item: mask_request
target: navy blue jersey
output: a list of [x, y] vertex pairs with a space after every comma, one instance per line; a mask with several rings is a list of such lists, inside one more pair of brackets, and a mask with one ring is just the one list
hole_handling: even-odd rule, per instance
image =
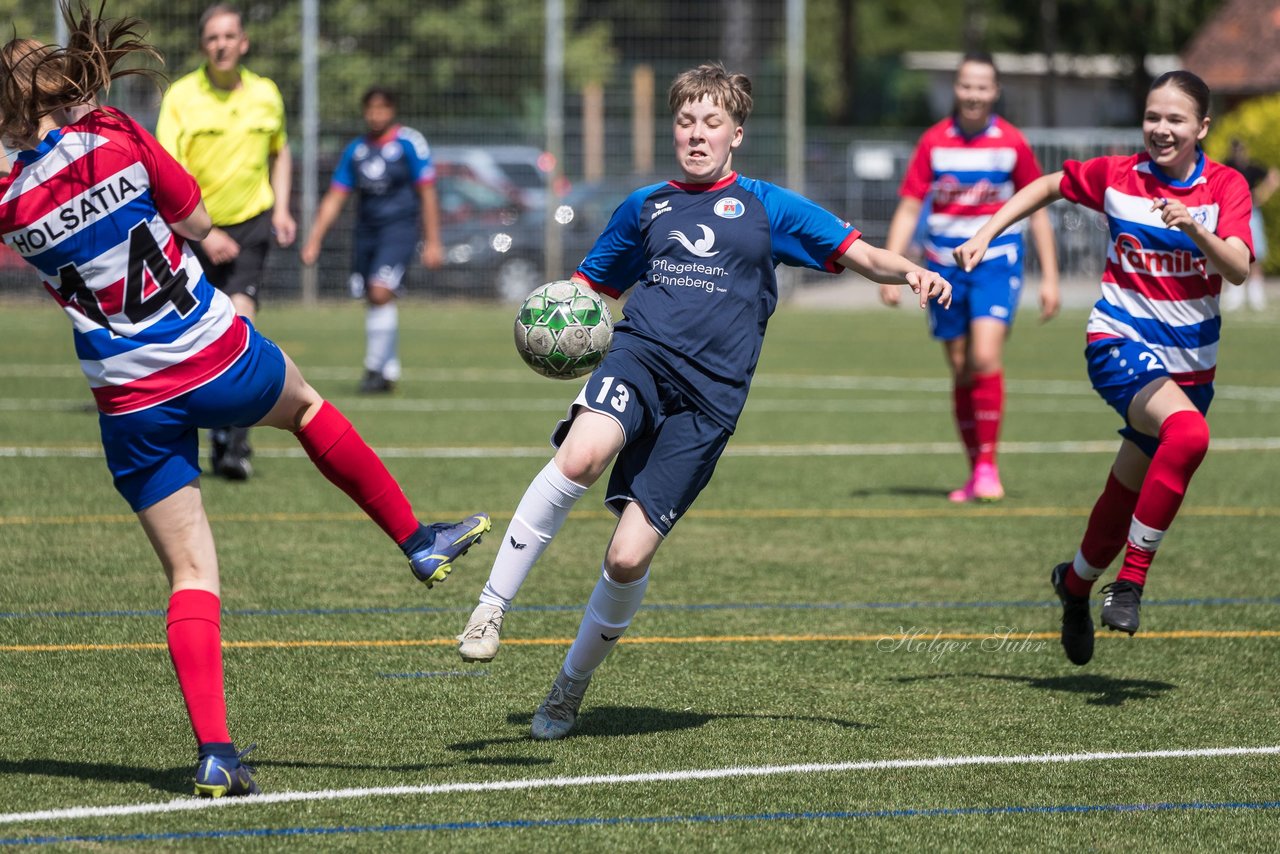
[[372, 139], [366, 135], [353, 140], [344, 150], [332, 180], [332, 185], [346, 191], [358, 193], [357, 226], [376, 226], [400, 220], [416, 221], [420, 213], [419, 184], [434, 182], [435, 172], [426, 140], [417, 131], [401, 126], [396, 126], [380, 137]]
[[768, 321], [778, 302], [775, 269], [780, 263], [837, 273], [843, 269], [836, 261], [861, 234], [838, 217], [794, 192], [735, 173], [711, 186], [668, 182], [637, 189], [621, 204], [577, 271], [598, 290], [615, 297], [633, 287], [611, 346], [629, 351], [678, 387], [726, 429], [733, 430], [744, 405]]

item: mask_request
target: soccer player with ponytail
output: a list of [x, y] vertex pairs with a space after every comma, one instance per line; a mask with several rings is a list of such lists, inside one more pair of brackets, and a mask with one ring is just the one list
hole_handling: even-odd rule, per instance
[[19, 37], [0, 48], [0, 138], [19, 149], [11, 174], [0, 180], [0, 239], [32, 265], [72, 323], [77, 354], [96, 401], [105, 456], [117, 490], [130, 503], [160, 560], [171, 587], [167, 620], [168, 646], [198, 745], [195, 792], [204, 796], [243, 795], [257, 791], [251, 768], [242, 763], [228, 731], [221, 646], [219, 569], [211, 529], [203, 508], [198, 475], [198, 428], [225, 424], [270, 426], [292, 432], [321, 473], [347, 494], [401, 547], [415, 576], [429, 585], [444, 579], [454, 561], [491, 527], [487, 515], [477, 514], [460, 523], [420, 524], [401, 488], [347, 420], [305, 381], [291, 359], [236, 312], [227, 296], [210, 285], [189, 244], [206, 236], [212, 224], [195, 181], [150, 135], [123, 112], [97, 104], [97, 95], [121, 75], [155, 71], [116, 68], [122, 59], [136, 54], [155, 57], [136, 18], [106, 22], [82, 5], [74, 16], [64, 3], [70, 38], [64, 49]]
[[1139, 605], [1152, 561], [1178, 511], [1191, 478], [1207, 452], [1210, 431], [1205, 419], [1213, 394], [1220, 325], [1219, 298], [1224, 279], [1237, 286], [1247, 278], [1252, 257], [1249, 188], [1241, 173], [1208, 159], [1199, 144], [1209, 131], [1209, 89], [1199, 77], [1187, 71], [1171, 71], [1157, 78], [1149, 89], [1142, 124], [1144, 153], [1066, 162], [1061, 171], [1039, 178], [1012, 197], [973, 238], [954, 250], [958, 265], [972, 269], [993, 237], [1015, 222], [1060, 198], [1103, 212], [1109, 224], [1111, 245], [1102, 279], [1102, 294], [1087, 322], [1085, 356], [1094, 390], [1125, 420], [1122, 443], [1074, 559], [1055, 566], [1050, 580], [1063, 605], [1061, 640], [1068, 659], [1081, 666], [1093, 655], [1094, 627], [1088, 603], [1091, 587], [1123, 550], [1123, 562], [1115, 581], [1103, 588], [1102, 624], [1133, 635], [1139, 627]]

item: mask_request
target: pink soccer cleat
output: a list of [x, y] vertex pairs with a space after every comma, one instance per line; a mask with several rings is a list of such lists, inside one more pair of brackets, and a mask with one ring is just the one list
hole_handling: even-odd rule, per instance
[[996, 465], [992, 463], [978, 463], [975, 467], [973, 477], [971, 481], [972, 491], [972, 499], [981, 502], [992, 502], [1001, 500], [1005, 494]]
[[974, 479], [972, 475], [961, 488], [951, 491], [947, 497], [950, 502], [955, 503], [966, 503], [975, 500], [974, 489]]

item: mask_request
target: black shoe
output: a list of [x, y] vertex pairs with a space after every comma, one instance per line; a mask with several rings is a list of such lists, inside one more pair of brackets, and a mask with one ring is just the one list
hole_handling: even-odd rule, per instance
[[366, 370], [358, 389], [359, 393], [366, 394], [388, 393], [393, 391], [395, 385], [393, 381], [389, 380], [379, 372]]
[[228, 443], [228, 428], [215, 428], [210, 431], [211, 459], [210, 470], [215, 474], [219, 474]]
[[1084, 665], [1090, 661], [1094, 650], [1094, 626], [1090, 612], [1089, 598], [1074, 596], [1068, 593], [1065, 586], [1066, 573], [1071, 570], [1071, 563], [1063, 563], [1054, 567], [1051, 576], [1051, 583], [1063, 606], [1061, 642], [1068, 659], [1075, 665]]
[[248, 440], [249, 428], [234, 427], [215, 432], [223, 432], [225, 436], [225, 444], [220, 458], [216, 458], [214, 469], [216, 474], [229, 480], [242, 481], [247, 480], [252, 474], [252, 468], [249, 458], [253, 453]]
[[1102, 588], [1100, 592], [1106, 594], [1101, 611], [1101, 622], [1110, 629], [1127, 632], [1131, 636], [1138, 630], [1140, 601], [1144, 586], [1131, 581], [1122, 580], [1113, 582]]

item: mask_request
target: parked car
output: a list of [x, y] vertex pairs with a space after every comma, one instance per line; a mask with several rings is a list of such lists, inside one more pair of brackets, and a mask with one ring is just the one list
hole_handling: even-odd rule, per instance
[[[524, 207], [533, 210], [544, 210], [547, 204], [547, 195], [553, 169], [552, 156], [535, 146], [517, 145], [499, 145], [471, 146], [444, 145], [432, 147], [432, 159], [437, 165], [450, 164], [466, 166], [480, 179], [492, 185], [507, 188], [517, 196]], [[568, 188], [562, 186], [560, 196]]]
[[444, 277], [450, 280], [451, 287], [475, 295], [496, 296], [509, 301], [521, 299], [542, 282], [544, 249], [543, 214], [525, 208], [509, 188], [487, 182], [465, 165], [447, 161], [437, 162], [436, 184], [441, 214], [441, 234], [445, 252]]

